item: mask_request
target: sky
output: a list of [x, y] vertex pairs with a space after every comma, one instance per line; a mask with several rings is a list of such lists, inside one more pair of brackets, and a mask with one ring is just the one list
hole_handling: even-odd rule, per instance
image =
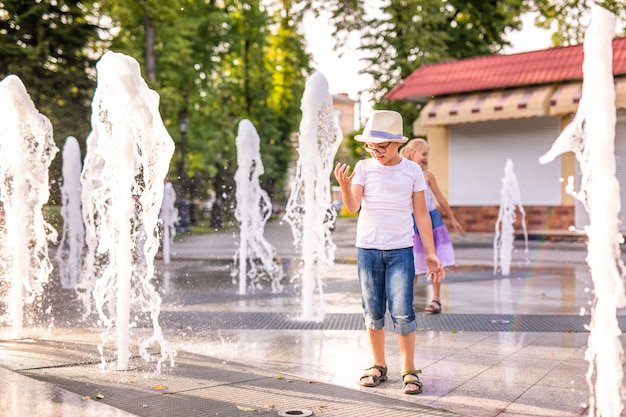
[[[307, 45], [307, 51], [312, 55], [314, 69], [322, 73], [328, 81], [331, 94], [346, 93], [354, 100], [358, 100], [361, 92], [361, 119], [363, 124], [371, 111], [371, 96], [365, 92], [372, 84], [371, 78], [367, 75], [358, 73], [365, 63], [359, 61], [364, 55], [357, 49], [359, 41], [358, 37], [354, 36], [350, 38], [347, 47], [338, 52], [333, 50], [335, 41], [331, 35], [332, 31], [329, 27], [327, 21], [323, 16], [316, 18], [309, 14], [304, 20], [304, 32]], [[533, 22], [534, 16], [529, 14], [522, 17], [524, 30], [509, 34], [508, 39], [513, 46], [504, 50], [508, 54], [544, 49], [550, 47], [550, 31], [543, 29], [536, 28]]]

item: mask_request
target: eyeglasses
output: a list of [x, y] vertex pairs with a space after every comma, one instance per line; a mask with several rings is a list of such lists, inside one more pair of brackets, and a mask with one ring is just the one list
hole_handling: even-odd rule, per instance
[[362, 148], [369, 152], [375, 152], [379, 154], [385, 154], [387, 149], [391, 144], [393, 142], [388, 142], [385, 144], [375, 144], [365, 143]]

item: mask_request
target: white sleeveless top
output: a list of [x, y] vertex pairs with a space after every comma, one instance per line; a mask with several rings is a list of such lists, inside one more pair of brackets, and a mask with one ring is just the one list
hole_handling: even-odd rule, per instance
[[428, 187], [425, 191], [425, 197], [426, 205], [427, 209], [429, 212], [434, 210], [437, 208], [436, 201], [433, 196], [429, 188]]

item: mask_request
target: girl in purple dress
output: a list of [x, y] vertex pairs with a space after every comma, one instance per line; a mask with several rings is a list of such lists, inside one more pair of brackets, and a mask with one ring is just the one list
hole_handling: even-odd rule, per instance
[[[425, 192], [426, 204], [431, 217], [433, 236], [437, 255], [443, 267], [454, 265], [455, 261], [454, 252], [446, 226], [437, 208], [437, 205], [449, 219], [453, 228], [459, 233], [463, 233], [463, 228], [456, 219], [453, 212], [449, 206], [447, 200], [442, 193], [433, 174], [427, 167], [429, 152], [429, 145], [424, 139], [418, 138], [410, 141], [400, 150], [400, 154], [407, 159], [417, 163], [422, 169], [428, 188]], [[428, 270], [425, 260], [425, 254], [418, 231], [415, 227], [414, 243], [415, 285], [420, 274], [426, 274]], [[431, 302], [425, 309], [426, 313], [436, 314], [441, 313], [442, 309], [440, 290], [441, 282], [432, 281], [433, 297]]]

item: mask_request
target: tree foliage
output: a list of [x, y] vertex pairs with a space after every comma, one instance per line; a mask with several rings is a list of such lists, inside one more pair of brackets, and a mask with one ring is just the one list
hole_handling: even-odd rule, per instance
[[[285, 199], [289, 163], [293, 160], [292, 138], [300, 119], [299, 104], [306, 80], [311, 71], [300, 28], [302, 15], [291, 0], [273, 2], [233, 0], [98, 0], [41, 2], [36, 0], [0, 0], [0, 78], [15, 72], [23, 80], [41, 112], [51, 116], [58, 143], [69, 133], [83, 140], [89, 132], [90, 105], [95, 85], [95, 63], [107, 49], [123, 53], [137, 59], [149, 86], [159, 93], [161, 117], [178, 146], [169, 171], [187, 188], [178, 190], [202, 197], [214, 193], [221, 207], [228, 210], [231, 200], [236, 160], [235, 138], [239, 121], [247, 117], [254, 123], [261, 137], [261, 150], [266, 172], [260, 179], [273, 198]], [[179, 130], [179, 121], [188, 120], [188, 131], [183, 135]]]
[[[362, 48], [367, 54], [362, 72], [370, 75], [375, 82], [370, 90], [375, 100], [375, 108], [395, 109], [403, 114], [405, 123], [405, 131], [411, 132], [411, 122], [417, 118], [420, 110], [414, 104], [398, 102], [389, 102], [383, 98], [391, 89], [422, 65], [500, 52], [508, 43], [504, 36], [507, 31], [519, 29], [521, 22], [520, 15], [529, 8], [523, 0], [497, 0], [486, 2], [478, 2], [470, 0], [381, 0], [381, 9], [370, 17], [361, 12], [355, 15], [364, 17], [361, 23], [351, 22], [344, 26], [339, 17], [336, 30], [340, 32], [359, 27], [362, 31]], [[356, 8], [361, 2], [351, 2]]]
[[316, 18], [323, 14], [327, 16], [329, 23], [334, 29], [333, 35], [336, 40], [336, 48], [340, 48], [344, 46], [350, 33], [363, 31], [366, 27], [366, 13], [364, 0], [303, 0], [296, 2], [300, 5], [294, 12], [301, 16], [306, 12], [311, 12]]
[[[82, 2], [75, 0], [58, 0], [54, 2], [43, 1], [1, 0], [0, 6], [0, 80], [10, 74], [17, 75], [24, 84], [35, 105], [40, 112], [50, 119], [54, 129], [54, 136], [57, 146], [61, 149], [67, 136], [71, 135], [83, 140], [90, 130], [89, 114], [85, 109], [89, 108], [94, 86], [93, 71], [94, 61], [89, 52], [98, 40], [97, 27], [92, 21], [88, 8]], [[60, 179], [61, 162], [58, 156], [51, 166], [50, 176], [53, 181]], [[58, 195], [58, 187], [52, 187], [52, 200]]]
[[[583, 42], [586, 28], [589, 22], [591, 3], [585, 0], [536, 0], [531, 3], [533, 11], [537, 12], [535, 23], [537, 27], [545, 28], [554, 30], [551, 36], [553, 46], [562, 46], [579, 44]], [[626, 22], [626, 4], [621, 0], [605, 0], [596, 2], [615, 14], [617, 19], [623, 23]]]
[[[263, 160], [267, 171], [275, 173], [287, 173], [290, 165], [296, 156], [293, 150], [292, 140], [298, 129], [301, 116], [300, 105], [307, 77], [311, 75], [312, 71], [310, 64], [311, 57], [305, 52], [303, 35], [299, 30], [301, 16], [294, 9], [294, 2], [290, 0], [282, 0], [280, 10], [274, 13], [274, 17], [277, 22], [277, 30], [271, 35], [267, 58], [268, 65], [272, 75], [271, 88], [267, 104], [272, 111], [275, 130], [267, 133], [268, 142], [264, 148]], [[287, 182], [288, 176], [284, 175], [268, 175], [264, 181], [264, 186], [277, 200], [286, 201]]]

